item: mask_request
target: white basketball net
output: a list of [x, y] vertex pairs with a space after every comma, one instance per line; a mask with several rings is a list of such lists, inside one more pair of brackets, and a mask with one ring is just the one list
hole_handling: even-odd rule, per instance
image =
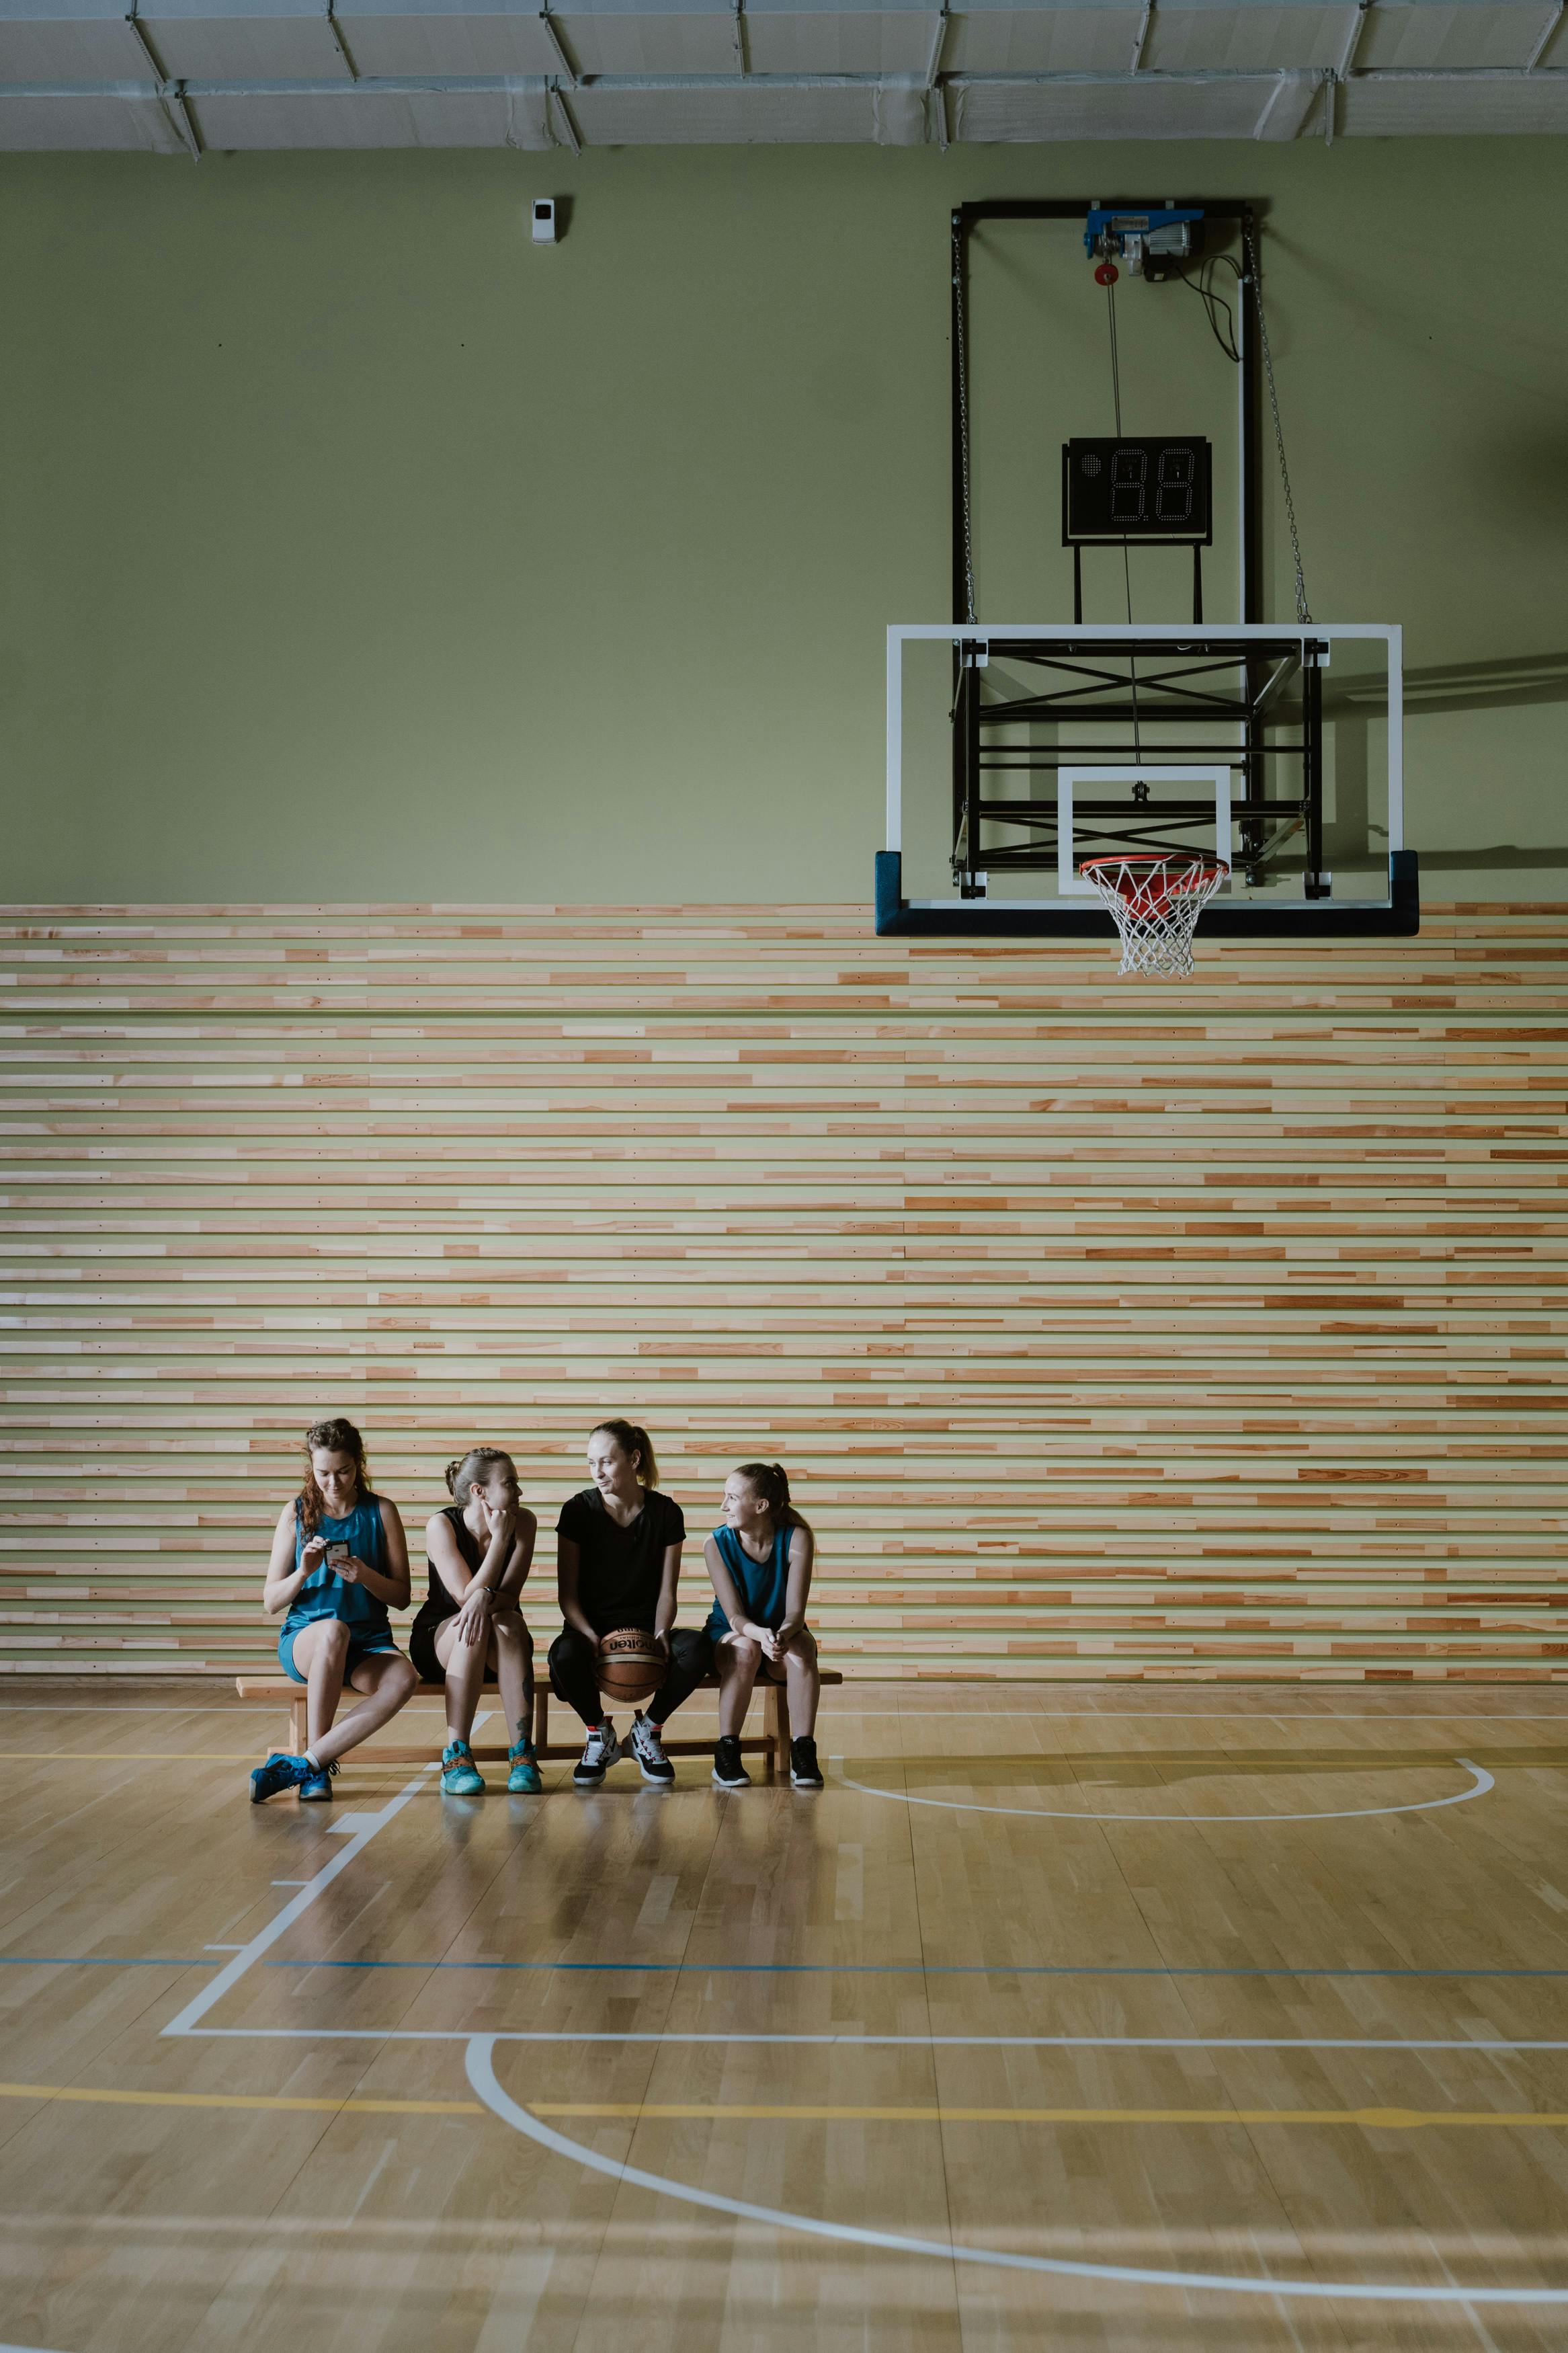
[[1116, 923], [1123, 949], [1119, 973], [1184, 977], [1193, 972], [1193, 936], [1202, 909], [1230, 871], [1227, 865], [1192, 855], [1166, 856], [1144, 853], [1086, 860], [1079, 871], [1091, 883]]

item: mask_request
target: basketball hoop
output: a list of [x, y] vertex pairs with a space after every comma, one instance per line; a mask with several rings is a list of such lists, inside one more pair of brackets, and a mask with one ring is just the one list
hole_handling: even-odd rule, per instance
[[1082, 862], [1079, 872], [1091, 883], [1116, 923], [1122, 948], [1120, 974], [1147, 973], [1163, 976], [1189, 976], [1193, 970], [1193, 935], [1203, 907], [1229, 874], [1229, 865], [1191, 855], [1137, 853], [1090, 859]]

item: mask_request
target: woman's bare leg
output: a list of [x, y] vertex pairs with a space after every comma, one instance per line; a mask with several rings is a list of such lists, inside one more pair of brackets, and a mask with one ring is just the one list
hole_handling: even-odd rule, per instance
[[492, 1613], [492, 1653], [499, 1689], [510, 1742], [532, 1739], [534, 1688], [532, 1640], [520, 1611], [514, 1608], [495, 1609]]
[[433, 1643], [445, 1677], [445, 1699], [447, 1742], [469, 1740], [487, 1668], [493, 1659], [493, 1642], [467, 1644], [458, 1637], [457, 1618], [453, 1615], [437, 1626]]
[[719, 1722], [721, 1736], [739, 1736], [744, 1722], [763, 1654], [758, 1645], [751, 1641], [722, 1641], [715, 1646], [714, 1663], [720, 1679]]
[[410, 1661], [400, 1652], [387, 1651], [363, 1657], [349, 1677], [352, 1687], [366, 1695], [344, 1720], [327, 1732], [320, 1742], [312, 1741], [312, 1751], [322, 1767], [344, 1754], [389, 1720], [416, 1691], [419, 1679]]
[[350, 1644], [349, 1629], [340, 1620], [333, 1618], [315, 1620], [300, 1629], [294, 1640], [292, 1653], [296, 1668], [304, 1672], [307, 1684], [307, 1746], [320, 1756], [320, 1742], [329, 1734], [341, 1696]]

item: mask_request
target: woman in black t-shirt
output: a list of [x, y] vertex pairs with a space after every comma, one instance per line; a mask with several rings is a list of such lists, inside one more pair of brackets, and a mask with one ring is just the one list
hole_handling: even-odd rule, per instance
[[678, 1504], [657, 1488], [657, 1461], [646, 1430], [616, 1419], [596, 1426], [590, 1438], [587, 1461], [594, 1484], [567, 1499], [558, 1518], [558, 1589], [564, 1627], [548, 1654], [552, 1689], [584, 1719], [589, 1736], [573, 1779], [579, 1788], [597, 1788], [624, 1752], [601, 1703], [595, 1668], [601, 1636], [624, 1628], [643, 1628], [657, 1638], [668, 1659], [668, 1672], [645, 1713], [635, 1714], [627, 1745], [647, 1783], [668, 1788], [676, 1778], [659, 1739], [663, 1725], [710, 1670], [713, 1645], [706, 1632], [673, 1627], [685, 1520]]

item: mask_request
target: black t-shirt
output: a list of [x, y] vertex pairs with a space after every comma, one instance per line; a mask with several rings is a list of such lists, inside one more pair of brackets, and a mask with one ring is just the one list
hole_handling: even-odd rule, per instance
[[685, 1522], [679, 1506], [660, 1490], [646, 1490], [642, 1510], [626, 1528], [610, 1517], [597, 1487], [574, 1493], [562, 1507], [556, 1531], [577, 1546], [579, 1556], [578, 1600], [584, 1615], [601, 1635], [625, 1626], [653, 1630], [667, 1547], [684, 1540]]

